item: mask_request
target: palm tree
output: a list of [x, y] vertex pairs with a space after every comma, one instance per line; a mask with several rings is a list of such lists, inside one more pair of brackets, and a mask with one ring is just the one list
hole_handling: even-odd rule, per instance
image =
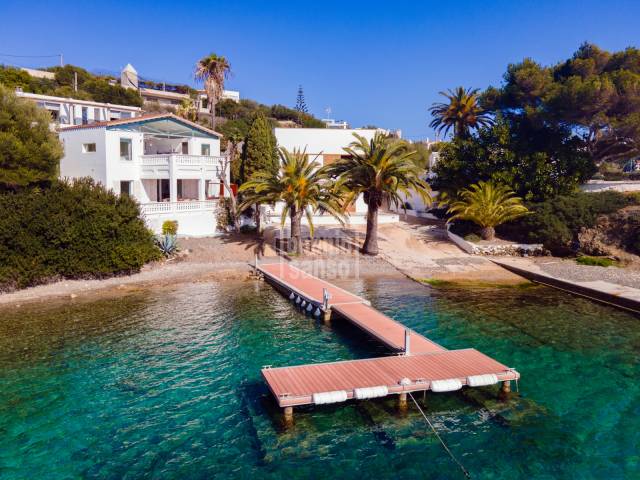
[[197, 110], [192, 98], [186, 99], [186, 98], [181, 101], [180, 105], [176, 108], [176, 114], [181, 117], [191, 121], [197, 121]]
[[409, 191], [412, 190], [421, 196], [425, 203], [431, 203], [430, 188], [420, 177], [422, 171], [413, 160], [416, 154], [408, 148], [407, 143], [389, 138], [378, 131], [370, 141], [355, 133], [356, 140], [343, 150], [349, 155], [328, 166], [329, 175], [338, 179], [339, 186], [350, 192], [347, 203], [352, 203], [361, 192], [367, 205], [367, 227], [362, 252], [369, 255], [378, 255], [377, 233], [378, 212], [384, 200], [396, 205], [404, 205], [404, 200], [399, 193], [409, 196]]
[[465, 89], [462, 87], [458, 87], [453, 91], [449, 89], [447, 92], [439, 92], [442, 96], [446, 97], [448, 101], [443, 103], [434, 103], [429, 110], [433, 118], [430, 127], [436, 129], [437, 132], [444, 132], [445, 137], [452, 127], [453, 128], [455, 137], [459, 137], [463, 138], [468, 137], [470, 129], [491, 125], [492, 121], [487, 110], [482, 109], [478, 102], [478, 89]]
[[281, 147], [278, 151], [280, 159], [280, 166], [278, 172], [260, 171], [254, 173], [252, 177], [240, 187], [239, 191], [244, 193], [240, 211], [255, 204], [264, 203], [272, 204], [281, 201], [285, 204], [282, 213], [281, 221], [283, 226], [289, 214], [291, 223], [290, 240], [292, 249], [298, 254], [302, 254], [301, 231], [301, 219], [304, 214], [308, 220], [311, 236], [314, 232], [313, 217], [314, 211], [326, 211], [342, 223], [344, 218], [340, 195], [335, 183], [331, 181], [315, 159], [311, 160], [305, 151], [294, 149], [293, 153]]
[[222, 95], [224, 90], [224, 83], [230, 74], [230, 65], [226, 58], [213, 53], [201, 59], [196, 63], [195, 74], [195, 79], [203, 82], [206, 93], [209, 101], [209, 105], [211, 113], [211, 128], [215, 128], [215, 107]]
[[459, 193], [459, 200], [452, 202], [447, 212], [454, 215], [448, 221], [456, 219], [472, 221], [481, 227], [481, 237], [486, 240], [492, 240], [495, 236], [495, 226], [514, 220], [530, 213], [528, 209], [522, 204], [522, 199], [516, 196], [508, 186], [489, 182], [480, 181]]

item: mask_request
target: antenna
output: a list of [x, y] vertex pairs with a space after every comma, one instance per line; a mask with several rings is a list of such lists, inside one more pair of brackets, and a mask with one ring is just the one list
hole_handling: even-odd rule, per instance
[[329, 119], [331, 115], [332, 111], [330, 106], [329, 106], [325, 108], [325, 110], [327, 117], [325, 118]]

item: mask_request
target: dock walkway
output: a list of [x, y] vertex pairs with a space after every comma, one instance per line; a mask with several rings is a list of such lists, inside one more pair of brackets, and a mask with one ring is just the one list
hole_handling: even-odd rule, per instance
[[[400, 323], [375, 310], [367, 300], [283, 262], [257, 265], [257, 270], [263, 274], [264, 278], [292, 300], [313, 310], [321, 310], [326, 321], [333, 315], [346, 319], [390, 349], [403, 355], [377, 358], [275, 368], [267, 367], [262, 370], [263, 376], [280, 407], [285, 408], [285, 417], [292, 417], [292, 406], [332, 403], [354, 399], [372, 398], [395, 394], [400, 395], [400, 403], [406, 405], [407, 392], [430, 390], [436, 392], [454, 391], [466, 386], [485, 386], [502, 382], [503, 391], [509, 392], [511, 380], [516, 380], [520, 377], [519, 373], [474, 349], [448, 350], [416, 332], [410, 332]], [[329, 293], [329, 301], [325, 303], [325, 293]]]

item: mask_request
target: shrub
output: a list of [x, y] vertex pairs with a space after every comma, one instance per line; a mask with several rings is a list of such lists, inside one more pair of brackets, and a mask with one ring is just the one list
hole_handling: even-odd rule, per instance
[[18, 98], [11, 92], [0, 84], [0, 190], [13, 190], [32, 185], [44, 186], [55, 180], [58, 169], [58, 163], [63, 153], [61, 144], [55, 134], [49, 130], [49, 124], [51, 119], [48, 113], [28, 100]]
[[217, 228], [223, 230], [227, 228], [228, 226], [233, 225], [233, 219], [231, 214], [230, 203], [229, 198], [225, 197], [219, 199], [218, 204], [216, 211], [216, 220]]
[[567, 255], [577, 250], [577, 236], [582, 228], [591, 228], [595, 226], [599, 215], [614, 213], [620, 209], [633, 203], [633, 199], [615, 191], [607, 191], [598, 193], [578, 193], [571, 195], [559, 196], [543, 202], [528, 204], [529, 208], [533, 214], [506, 225], [499, 229], [500, 236], [524, 243], [541, 243], [555, 255]]
[[582, 265], [597, 266], [608, 267], [617, 265], [616, 261], [606, 257], [581, 256], [576, 258], [576, 262]]
[[480, 242], [482, 239], [480, 236], [474, 233], [472, 233], [465, 236], [464, 239], [465, 240], [469, 242], [476, 243]]
[[167, 220], [163, 222], [162, 227], [162, 234], [165, 235], [173, 235], [173, 236], [177, 235], [178, 229], [178, 221], [174, 220]]
[[159, 250], [154, 246], [153, 237], [141, 218], [138, 204], [129, 196], [118, 196], [87, 178], [69, 183], [63, 182], [55, 183], [47, 190], [33, 189], [0, 195], [0, 259], [0, 290], [4, 291], [39, 284], [55, 278], [98, 278], [138, 271], [146, 262], [160, 258]]

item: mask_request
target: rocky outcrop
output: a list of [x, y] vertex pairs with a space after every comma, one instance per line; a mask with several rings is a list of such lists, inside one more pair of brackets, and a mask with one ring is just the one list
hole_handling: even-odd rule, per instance
[[596, 226], [592, 228], [582, 228], [578, 235], [579, 248], [581, 252], [589, 255], [618, 256], [622, 253], [640, 255], [640, 207], [634, 206], [620, 210], [616, 213], [599, 217]]

